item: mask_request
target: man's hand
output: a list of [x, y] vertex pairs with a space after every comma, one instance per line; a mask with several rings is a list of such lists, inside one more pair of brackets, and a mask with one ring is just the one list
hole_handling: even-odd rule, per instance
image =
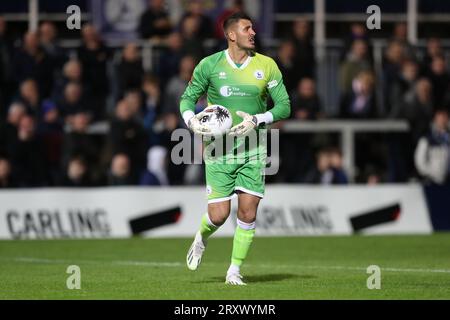
[[196, 115], [195, 115], [188, 121], [188, 125], [189, 129], [193, 131], [195, 134], [204, 135], [209, 135], [211, 132], [211, 130], [206, 126], [201, 123], [200, 120], [205, 114], [204, 112], [201, 112]]
[[239, 117], [243, 118], [243, 121], [230, 129], [229, 134], [231, 136], [242, 136], [247, 134], [252, 130], [258, 125], [257, 117], [242, 111], [237, 111], [236, 113]]

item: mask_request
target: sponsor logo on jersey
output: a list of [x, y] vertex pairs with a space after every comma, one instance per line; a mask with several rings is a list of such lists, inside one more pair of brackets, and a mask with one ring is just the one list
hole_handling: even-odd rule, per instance
[[226, 73], [222, 71], [223, 72], [219, 72], [219, 79], [227, 79]]
[[278, 85], [278, 81], [277, 80], [273, 80], [269, 82], [267, 86], [269, 89], [274, 87]]
[[230, 86], [222, 86], [220, 89], [220, 94], [225, 97], [227, 97], [231, 96], [232, 92], [232, 91]]
[[237, 87], [231, 86], [222, 86], [219, 91], [222, 96], [227, 97], [233, 96], [237, 96], [241, 97], [250, 96], [250, 94], [243, 91], [241, 91], [241, 89]]
[[255, 78], [259, 80], [262, 80], [264, 77], [264, 72], [261, 70], [256, 70], [254, 73]]

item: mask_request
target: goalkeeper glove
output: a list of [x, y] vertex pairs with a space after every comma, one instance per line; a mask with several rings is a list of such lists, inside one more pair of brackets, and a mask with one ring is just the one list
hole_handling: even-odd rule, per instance
[[189, 129], [196, 134], [203, 135], [209, 135], [211, 131], [209, 128], [201, 123], [200, 120], [205, 114], [203, 111], [195, 115], [192, 111], [188, 111], [190, 112], [186, 112], [183, 115], [185, 122]]
[[231, 136], [239, 136], [246, 135], [258, 125], [258, 121], [256, 116], [255, 115], [251, 115], [245, 112], [241, 111], [237, 111], [236, 113], [239, 117], [243, 118], [243, 121], [238, 124], [230, 129], [229, 134]]

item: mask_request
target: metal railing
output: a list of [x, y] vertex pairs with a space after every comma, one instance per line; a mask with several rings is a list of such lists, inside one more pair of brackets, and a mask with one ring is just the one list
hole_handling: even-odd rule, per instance
[[[401, 120], [320, 120], [316, 121], [284, 120], [280, 128], [281, 134], [300, 133], [326, 133], [337, 132], [340, 136], [340, 145], [342, 150], [343, 162], [344, 168], [348, 175], [350, 182], [354, 182], [356, 169], [355, 160], [355, 136], [359, 133], [381, 133], [404, 132], [408, 132], [410, 128], [408, 122]], [[106, 121], [101, 121], [91, 124], [88, 128], [88, 134], [98, 134], [103, 135], [109, 133], [110, 127], [110, 123]], [[66, 126], [64, 131], [71, 132], [70, 126]]]
[[362, 132], [367, 133], [407, 132], [409, 131], [409, 125], [406, 121], [398, 120], [330, 120], [308, 121], [288, 120], [282, 123], [281, 132], [290, 133], [301, 133], [310, 132], [317, 133], [338, 132], [340, 135], [340, 140], [343, 157], [343, 164], [351, 182], [353, 182], [355, 177], [355, 135]]

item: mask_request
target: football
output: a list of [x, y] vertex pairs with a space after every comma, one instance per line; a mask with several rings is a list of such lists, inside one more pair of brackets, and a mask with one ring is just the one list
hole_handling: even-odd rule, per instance
[[222, 135], [226, 134], [228, 130], [232, 128], [232, 118], [231, 114], [228, 109], [220, 105], [210, 105], [204, 109], [204, 115], [200, 118], [200, 122], [210, 128], [212, 135]]

